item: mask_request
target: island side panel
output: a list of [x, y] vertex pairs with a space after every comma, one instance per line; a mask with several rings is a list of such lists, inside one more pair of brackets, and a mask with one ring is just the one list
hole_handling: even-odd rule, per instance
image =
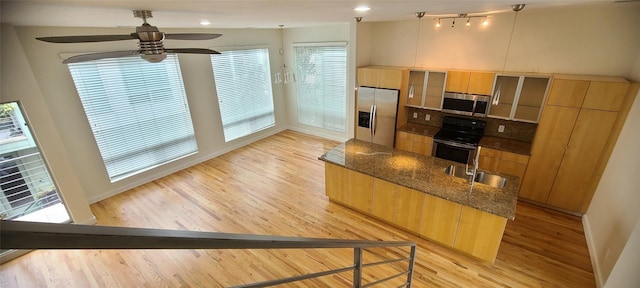
[[347, 169], [327, 162], [325, 162], [325, 191], [330, 200], [340, 203], [344, 204], [348, 204], [348, 191], [347, 187], [348, 181]]
[[501, 241], [506, 225], [507, 219], [499, 216], [488, 213], [466, 206], [462, 206], [462, 210], [454, 244], [455, 249], [469, 254], [476, 257], [493, 263], [497, 255]]

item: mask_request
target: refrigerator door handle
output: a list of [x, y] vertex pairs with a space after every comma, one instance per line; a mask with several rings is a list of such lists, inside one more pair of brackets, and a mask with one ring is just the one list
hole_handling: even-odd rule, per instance
[[373, 118], [372, 125], [372, 133], [375, 138], [377, 119], [377, 105], [374, 104], [373, 106], [373, 110], [372, 117]]
[[373, 141], [373, 125], [374, 109], [374, 105], [371, 105], [369, 117], [369, 127], [371, 139], [370, 141]]

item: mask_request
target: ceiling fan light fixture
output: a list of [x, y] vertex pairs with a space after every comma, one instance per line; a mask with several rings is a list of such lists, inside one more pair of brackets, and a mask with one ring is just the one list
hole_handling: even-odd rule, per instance
[[163, 53], [164, 54], [143, 54], [142, 53], [141, 58], [151, 63], [157, 63], [163, 61], [165, 58], [166, 60], [167, 55]]

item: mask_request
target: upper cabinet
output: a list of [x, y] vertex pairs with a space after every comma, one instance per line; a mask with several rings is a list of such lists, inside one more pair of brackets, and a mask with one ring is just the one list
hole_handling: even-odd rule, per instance
[[490, 72], [448, 71], [445, 90], [448, 92], [452, 92], [472, 94], [490, 95], [493, 87], [495, 73]]
[[396, 89], [400, 90], [402, 86], [403, 70], [398, 68], [394, 68], [377, 66], [370, 66], [366, 67], [358, 68], [357, 74], [358, 86], [363, 86], [381, 88]]
[[548, 105], [568, 107], [578, 107], [610, 111], [619, 111], [625, 98], [626, 93], [629, 86], [628, 82], [623, 81], [615, 78], [611, 79], [589, 81], [568, 76], [561, 76], [555, 79], [549, 96]]
[[495, 81], [488, 117], [537, 123], [539, 119], [550, 82], [550, 78], [541, 76], [503, 75], [497, 75]]
[[442, 108], [442, 102], [447, 74], [446, 72], [438, 71], [414, 70], [410, 70], [409, 73], [408, 90], [406, 102], [406, 106], [439, 110]]

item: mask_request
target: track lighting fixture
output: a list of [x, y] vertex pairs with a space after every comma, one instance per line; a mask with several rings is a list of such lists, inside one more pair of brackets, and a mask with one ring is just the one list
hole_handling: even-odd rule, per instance
[[483, 18], [482, 25], [487, 27], [488, 23], [487, 16], [475, 16], [469, 15], [465, 13], [461, 13], [463, 14], [459, 14], [456, 16], [435, 18], [434, 20], [437, 20], [435, 27], [441, 27], [441, 20], [449, 19], [453, 19], [452, 20], [451, 28], [455, 27], [455, 23], [458, 18], [462, 19], [466, 19], [466, 21], [465, 26], [470, 27], [471, 25], [471, 19], [474, 18]]
[[360, 23], [362, 21], [363, 17], [354, 17], [354, 18], [356, 22], [356, 23]]

